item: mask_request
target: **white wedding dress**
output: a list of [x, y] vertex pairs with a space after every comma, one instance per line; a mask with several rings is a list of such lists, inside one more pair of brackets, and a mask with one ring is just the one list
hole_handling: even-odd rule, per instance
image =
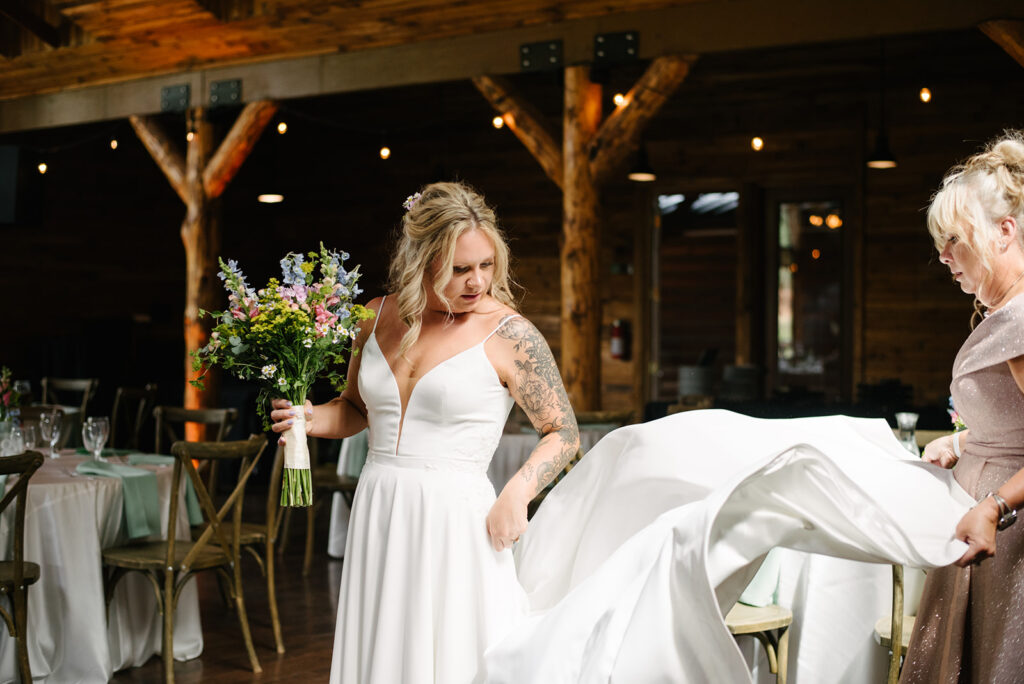
[[946, 565], [960, 557], [967, 547], [952, 536], [959, 519], [974, 502], [946, 471], [912, 458], [898, 445], [885, 421], [834, 417], [765, 421], [723, 411], [699, 411], [616, 430], [592, 449], [547, 498], [516, 549], [518, 577], [529, 597], [531, 614], [488, 649], [479, 681], [509, 684], [751, 682], [750, 670], [722, 618], [754, 575], [766, 553], [775, 546], [863, 561], [928, 568]]
[[863, 561], [929, 568], [948, 564], [961, 556], [966, 546], [952, 537], [957, 522], [973, 501], [946, 471], [908, 457], [884, 421], [835, 417], [765, 421], [723, 411], [690, 412], [612, 432], [594, 447], [549, 495], [513, 553], [493, 551], [484, 524], [496, 494], [485, 474], [512, 403], [484, 351], [486, 339], [429, 370], [415, 385], [402, 418], [398, 385], [372, 333], [362, 352], [359, 382], [370, 424], [368, 457], [354, 499], [342, 575], [331, 684], [470, 684], [671, 683], [751, 682], [749, 667], [722, 619], [774, 546]]
[[359, 390], [368, 410], [369, 448], [353, 503], [344, 557], [331, 676], [331, 684], [418, 684], [422, 682], [470, 684], [479, 671], [484, 650], [526, 613], [525, 595], [517, 581], [511, 551], [494, 552], [484, 522], [496, 496], [486, 472], [513, 402], [483, 350], [486, 339], [429, 370], [413, 387], [403, 419], [398, 386], [373, 332], [362, 350], [359, 374]]

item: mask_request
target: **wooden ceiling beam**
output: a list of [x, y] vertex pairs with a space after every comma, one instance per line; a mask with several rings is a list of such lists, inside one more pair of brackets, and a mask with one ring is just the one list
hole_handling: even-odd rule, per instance
[[696, 56], [665, 56], [655, 59], [625, 97], [625, 103], [619, 107], [605, 120], [589, 146], [589, 155], [591, 160], [591, 171], [597, 185], [602, 185], [637, 147], [640, 133], [646, 125], [657, 113], [681, 84], [688, 74], [691, 66], [696, 60]]
[[257, 16], [259, 8], [266, 7], [267, 3], [254, 0], [195, 0], [201, 7], [209, 12], [221, 22], [225, 23], [233, 21], [240, 21]]
[[249, 154], [259, 137], [278, 109], [277, 103], [270, 101], [259, 101], [248, 104], [243, 110], [203, 171], [203, 182], [207, 196], [211, 198], [219, 197], [233, 178]]
[[510, 129], [539, 163], [549, 178], [560, 188], [564, 188], [563, 176], [564, 172], [562, 151], [555, 139], [553, 128], [538, 110], [516, 93], [510, 82], [503, 77], [482, 75], [472, 78], [473, 83], [502, 118]]
[[67, 45], [68, 31], [68, 25], [63, 23], [61, 27], [54, 27], [30, 9], [26, 7], [16, 0], [0, 0], [0, 13], [53, 48], [57, 48]]
[[1024, 67], [1024, 20], [993, 20], [980, 23], [978, 28], [1009, 54], [1016, 61]]

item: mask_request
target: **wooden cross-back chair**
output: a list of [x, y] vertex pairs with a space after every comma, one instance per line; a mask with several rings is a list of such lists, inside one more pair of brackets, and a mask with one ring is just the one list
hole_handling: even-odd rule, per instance
[[43, 404], [52, 404], [75, 405], [68, 402], [68, 395], [75, 393], [81, 393], [80, 409], [83, 422], [89, 402], [99, 384], [98, 379], [94, 378], [75, 379], [51, 377], [43, 377], [41, 383]]
[[[253, 435], [247, 440], [224, 442], [175, 442], [170, 449], [175, 458], [169, 502], [167, 530], [163, 540], [103, 549], [102, 558], [106, 567], [105, 594], [108, 608], [118, 581], [126, 574], [133, 571], [143, 573], [154, 587], [163, 621], [162, 657], [165, 681], [172, 684], [174, 680], [173, 635], [175, 611], [181, 590], [194, 574], [208, 570], [216, 571], [228, 588], [236, 611], [250, 663], [254, 674], [262, 671], [253, 646], [243, 597], [240, 562], [241, 525], [245, 486], [266, 445], [263, 435]], [[196, 468], [195, 461], [236, 461], [239, 465], [239, 478], [227, 500], [217, 509]], [[186, 474], [194, 487], [203, 514], [205, 529], [195, 541], [177, 538], [177, 524], [183, 481]]]
[[[184, 438], [184, 424], [189, 422], [212, 426], [214, 433], [209, 441], [221, 442], [226, 438], [237, 418], [238, 412], [233, 408], [186, 409], [182, 407], [162, 405], [154, 407], [153, 414], [155, 421], [155, 441], [154, 452], [161, 455], [163, 444], [171, 444]], [[215, 496], [217, 491], [217, 461], [210, 461], [203, 466], [206, 472], [207, 486], [210, 492]], [[182, 430], [179, 434], [174, 425], [182, 426]]]
[[284, 459], [284, 450], [282, 446], [277, 446], [266, 501], [266, 514], [263, 522], [243, 522], [241, 526], [240, 539], [240, 546], [256, 560], [265, 578], [268, 601], [277, 653], [285, 653], [276, 597], [275, 580], [275, 546], [280, 534], [281, 520], [280, 493]]
[[[886, 684], [896, 684], [899, 679], [903, 659], [908, 648], [910, 639], [914, 629], [915, 617], [904, 614], [904, 567], [895, 563], [892, 567], [893, 587], [891, 615], [880, 618], [876, 623], [874, 634], [876, 642], [883, 647], [889, 649], [889, 660], [887, 668]], [[899, 635], [899, 643], [894, 643], [892, 635]]]
[[13, 529], [13, 559], [0, 562], [0, 592], [10, 597], [10, 610], [0, 606], [0, 615], [9, 633], [16, 640], [16, 655], [21, 682], [31, 682], [32, 678], [27, 649], [27, 597], [28, 587], [38, 581], [40, 576], [40, 565], [24, 560], [24, 531], [27, 488], [31, 477], [44, 461], [42, 454], [32, 450], [19, 455], [0, 458], [0, 476], [18, 475], [17, 479], [0, 501], [0, 515], [4, 512], [12, 502], [16, 502]]
[[153, 383], [148, 383], [143, 388], [122, 386], [117, 388], [112, 409], [110, 443], [111, 447], [136, 449], [140, 448], [140, 435], [145, 422], [151, 414], [152, 407], [155, 402], [157, 385]]

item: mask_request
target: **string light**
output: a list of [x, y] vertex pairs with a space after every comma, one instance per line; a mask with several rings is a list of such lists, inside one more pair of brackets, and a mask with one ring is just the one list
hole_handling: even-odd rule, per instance
[[796, 273], [798, 270], [798, 266], [796, 263], [792, 263], [789, 265], [789, 269], [791, 273]]
[[188, 131], [186, 135], [186, 140], [189, 142], [193, 141], [195, 135], [193, 131]]
[[504, 119], [500, 116], [495, 116], [492, 120], [492, 124], [495, 129], [501, 129], [504, 125]]
[[810, 215], [808, 218], [808, 222], [813, 226], [818, 227], [822, 226], [824, 224], [824, 220], [821, 216], [817, 215]]
[[381, 159], [386, 160], [391, 156], [391, 152], [390, 148], [386, 146], [382, 146], [379, 152]]
[[812, 259], [817, 260], [821, 257], [821, 253], [819, 249], [813, 249], [811, 253]]
[[764, 144], [763, 138], [755, 136], [751, 140], [751, 148], [755, 151], [762, 151]]
[[48, 169], [48, 165], [44, 162], [38, 164], [37, 168], [39, 173], [42, 174], [46, 174]]
[[837, 229], [843, 225], [843, 221], [838, 215], [833, 213], [828, 215], [825, 220], [825, 224], [831, 229]]
[[919, 97], [921, 101], [925, 103], [930, 102], [932, 95], [930, 89], [926, 87], [922, 87], [919, 93]]
[[118, 147], [118, 142], [116, 138], [112, 138], [110, 141], [110, 148], [115, 151]]
[[286, 133], [288, 129], [287, 123], [282, 121], [283, 122], [278, 123], [277, 128], [277, 132], [282, 135]]
[[625, 96], [621, 93], [616, 93], [613, 97], [613, 101], [616, 106], [619, 107], [623, 106], [625, 104], [626, 100]]
[[258, 202], [263, 203], [271, 204], [283, 202], [284, 198], [281, 194], [268, 193], [266, 194], [260, 194], [257, 198]]

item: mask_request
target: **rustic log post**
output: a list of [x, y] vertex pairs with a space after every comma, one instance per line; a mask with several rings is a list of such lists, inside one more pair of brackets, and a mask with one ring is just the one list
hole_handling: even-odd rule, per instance
[[598, 277], [599, 255], [599, 229], [597, 188], [592, 176], [587, 150], [600, 124], [601, 114], [601, 86], [590, 81], [587, 66], [575, 66], [566, 68], [563, 122], [563, 158], [565, 182], [563, 196], [563, 240], [561, 248], [561, 366], [566, 388], [573, 406], [579, 410], [595, 410], [600, 408], [600, 335], [601, 315]]
[[561, 368], [566, 388], [575, 408], [579, 410], [599, 410], [601, 377], [600, 360], [601, 308], [598, 276], [600, 235], [598, 187], [610, 178], [636, 148], [640, 130], [654, 116], [685, 78], [695, 57], [657, 57], [627, 96], [627, 104], [618, 108], [601, 126], [601, 87], [590, 82], [587, 66], [566, 67], [563, 119], [563, 147], [558, 150], [542, 116], [514, 92], [508, 81], [492, 76], [478, 76], [472, 81], [540, 164], [547, 174], [563, 191], [563, 240], [561, 250]]
[[979, 29], [1002, 48], [1020, 64], [1024, 67], [1024, 20], [992, 20], [979, 24]]
[[[190, 352], [205, 345], [208, 338], [208, 326], [199, 317], [200, 309], [212, 310], [218, 307], [221, 284], [217, 277], [220, 248], [219, 199], [277, 110], [276, 102], [262, 101], [248, 104], [214, 155], [213, 125], [206, 119], [204, 107], [191, 108], [187, 114], [189, 134], [185, 159], [152, 118], [132, 116], [130, 121], [138, 136], [187, 207], [180, 231], [186, 254], [186, 304], [184, 314], [184, 334], [186, 346], [185, 375], [187, 380], [195, 379]], [[218, 385], [216, 373], [212, 371], [206, 378], [206, 392], [200, 392], [185, 381], [184, 405], [187, 409], [215, 406], [218, 402]], [[187, 425], [186, 440], [202, 439], [204, 432], [200, 425]]]

